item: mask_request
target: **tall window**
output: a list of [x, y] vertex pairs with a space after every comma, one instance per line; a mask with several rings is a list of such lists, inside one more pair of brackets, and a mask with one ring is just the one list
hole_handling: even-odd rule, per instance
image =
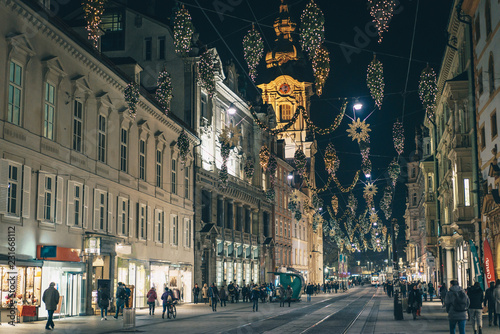
[[478, 92], [480, 96], [482, 94], [484, 90], [483, 81], [483, 72], [482, 68], [478, 70]]
[[176, 215], [171, 215], [171, 224], [170, 233], [171, 231], [170, 240], [172, 245], [177, 246], [178, 244], [178, 216]]
[[139, 143], [139, 177], [140, 179], [145, 181], [146, 179], [146, 145], [145, 141], [141, 139]]
[[192, 225], [191, 221], [187, 218], [185, 218], [184, 221], [184, 246], [188, 248], [191, 248], [192, 243], [191, 236], [192, 229]]
[[144, 56], [146, 61], [150, 61], [152, 58], [152, 41], [151, 37], [147, 37], [144, 41]]
[[22, 79], [22, 67], [16, 63], [11, 61], [10, 63], [9, 84], [8, 109], [8, 122], [18, 125], [20, 125], [21, 117], [21, 105], [23, 84]]
[[98, 161], [105, 163], [106, 161], [106, 119], [103, 115], [99, 115], [98, 120]]
[[489, 92], [491, 96], [494, 93], [495, 89], [495, 75], [494, 60], [493, 55], [494, 54], [490, 53], [488, 68], [489, 88]]
[[160, 188], [162, 187], [162, 151], [160, 150], [156, 150], [156, 186]]
[[127, 231], [129, 216], [129, 201], [128, 199], [123, 197], [119, 197], [118, 200], [118, 234], [121, 235], [127, 235]]
[[428, 190], [429, 192], [433, 191], [433, 182], [432, 175], [430, 174], [428, 174]]
[[207, 118], [208, 118], [207, 111], [207, 95], [203, 93], [201, 95], [201, 101], [200, 112], [202, 117]]
[[102, 51], [110, 51], [123, 50], [125, 47], [125, 36], [124, 32], [125, 16], [123, 12], [119, 10], [113, 9], [107, 9], [102, 17], [102, 21], [100, 27], [105, 33], [101, 38], [101, 45]]
[[165, 37], [163, 36], [162, 36], [158, 38], [158, 58], [159, 60], [163, 60], [165, 59], [166, 41]]
[[189, 199], [189, 167], [185, 167], [184, 170], [184, 179], [185, 197], [187, 199]]
[[83, 184], [73, 181], [68, 181], [68, 194], [67, 209], [68, 213], [67, 217], [69, 226], [80, 227], [82, 226], [82, 222], [83, 194]]
[[292, 116], [292, 112], [291, 105], [287, 104], [283, 104], [281, 105], [280, 106], [280, 121], [282, 122], [291, 120]]
[[83, 106], [81, 102], [77, 100], [75, 100], [73, 106], [73, 144], [72, 146], [74, 151], [81, 152], [82, 150], [82, 139], [83, 117]]
[[481, 149], [484, 149], [486, 146], [485, 131], [484, 124], [480, 129], [480, 138], [481, 140], [480, 145]]
[[464, 181], [464, 204], [465, 206], [469, 206], [471, 205], [470, 200], [470, 180], [469, 178], [465, 178]]
[[55, 177], [53, 176], [46, 175], [44, 182], [44, 191], [43, 214], [43, 220], [48, 221], [54, 221], [55, 217]]
[[120, 143], [120, 170], [124, 172], [127, 172], [127, 156], [128, 150], [127, 152], [128, 146], [128, 132], [127, 130], [122, 128], [121, 130]]
[[54, 140], [54, 125], [55, 103], [55, 87], [46, 81], [45, 86], [44, 118], [43, 131], [43, 136], [49, 139]]
[[103, 230], [107, 229], [106, 228], [106, 203], [107, 205], [106, 196], [106, 192], [98, 192], [98, 199], [97, 197], [98, 205], [98, 229]]
[[479, 13], [477, 17], [476, 17], [474, 25], [476, 26], [474, 28], [475, 32], [475, 42], [477, 43], [480, 39], [480, 18]]
[[176, 165], [177, 167], [176, 160], [174, 159], [172, 159], [171, 166], [171, 191], [173, 194], [177, 194], [177, 180]]
[[146, 205], [144, 204], [139, 204], [138, 209], [138, 231], [137, 231], [139, 239], [144, 240], [146, 239], [146, 232], [147, 234], [146, 227], [146, 218], [147, 220]]
[[485, 7], [485, 16], [486, 32], [486, 36], [489, 37], [492, 31], [491, 12], [491, 5], [490, 0], [486, 0]]
[[496, 137], [498, 133], [497, 128], [497, 118], [496, 109], [495, 112], [490, 116], [491, 126], [491, 135], [492, 139]]
[[155, 235], [154, 240], [159, 243], [163, 243], [164, 241], [163, 237], [164, 225], [164, 215], [162, 210], [156, 209], [155, 212]]
[[21, 166], [16, 164], [9, 164], [8, 169], [7, 196], [7, 214], [14, 216], [19, 216], [20, 214], [19, 210], [20, 204], [20, 192], [21, 186], [20, 188], [21, 182]]

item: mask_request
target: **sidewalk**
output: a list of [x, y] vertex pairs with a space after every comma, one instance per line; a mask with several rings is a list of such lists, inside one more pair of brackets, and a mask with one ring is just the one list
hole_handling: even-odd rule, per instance
[[[378, 288], [377, 294], [367, 306], [359, 318], [367, 320], [363, 323], [359, 321], [349, 331], [349, 333], [378, 333], [382, 334], [393, 333], [449, 333], [449, 325], [446, 311], [439, 300], [424, 302], [421, 311], [421, 316], [417, 320], [413, 320], [411, 315], [404, 310], [404, 320], [398, 321], [394, 319], [394, 311], [393, 298], [390, 298], [384, 293], [382, 288]], [[482, 332], [486, 334], [499, 332], [498, 327], [488, 327], [488, 317], [486, 313], [483, 317], [483, 325]], [[466, 333], [473, 333], [472, 322], [467, 321], [466, 328]]]

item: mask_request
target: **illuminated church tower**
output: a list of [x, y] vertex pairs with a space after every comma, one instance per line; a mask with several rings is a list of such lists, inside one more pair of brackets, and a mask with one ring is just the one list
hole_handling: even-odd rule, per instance
[[[303, 106], [309, 116], [310, 100], [313, 90], [311, 80], [312, 73], [307, 73], [308, 66], [303, 55], [292, 36], [296, 28], [296, 24], [291, 20], [287, 5], [284, 0], [281, 0], [280, 12], [274, 23], [274, 27], [276, 35], [275, 48], [266, 54], [266, 63], [267, 69], [263, 76], [266, 83], [258, 85], [262, 92], [263, 102], [272, 106], [276, 114], [277, 128], [280, 128], [289, 123], [296, 111], [298, 106]], [[307, 124], [300, 114], [293, 126], [286, 131], [277, 135], [277, 140], [283, 140], [284, 158], [289, 161], [293, 160], [295, 151], [301, 147], [309, 162], [308, 168], [311, 185], [315, 187], [314, 166], [314, 155], [316, 151], [316, 144], [312, 135], [307, 132]]]
[[[263, 103], [273, 106], [277, 123], [277, 128], [281, 128], [290, 122], [299, 106], [303, 107], [310, 116], [310, 99], [313, 94], [312, 70], [295, 41], [293, 34], [296, 29], [296, 24], [291, 20], [287, 4], [281, 0], [280, 12], [274, 23], [276, 37], [274, 49], [266, 53], [266, 63], [267, 69], [260, 75], [260, 79], [263, 83], [257, 86], [262, 90]], [[312, 133], [307, 132], [307, 125], [301, 113], [292, 126], [287, 130], [277, 135], [277, 139], [282, 141], [282, 156], [289, 164], [294, 165], [293, 161], [295, 152], [299, 148], [303, 149], [308, 161], [307, 172], [311, 187], [316, 187], [315, 178], [315, 164], [316, 142]], [[315, 283], [323, 283], [323, 250], [322, 225], [320, 223], [315, 233], [312, 227], [312, 210], [302, 217], [307, 226], [307, 262], [308, 272], [304, 273], [308, 282]], [[303, 184], [301, 191], [311, 204], [312, 192]]]

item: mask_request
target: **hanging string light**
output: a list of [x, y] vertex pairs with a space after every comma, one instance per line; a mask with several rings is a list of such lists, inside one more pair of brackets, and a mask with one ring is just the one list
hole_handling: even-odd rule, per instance
[[295, 151], [294, 158], [295, 168], [299, 174], [299, 175], [303, 176], [306, 174], [307, 160], [306, 156], [301, 148], [297, 148], [296, 153]]
[[129, 109], [129, 113], [131, 117], [135, 118], [137, 111], [137, 105], [139, 101], [140, 95], [139, 89], [139, 85], [134, 82], [132, 82], [127, 85], [124, 91], [124, 98], [127, 104]]
[[393, 128], [393, 139], [394, 147], [399, 156], [400, 155], [404, 152], [404, 131], [403, 124], [398, 120], [394, 123]]
[[262, 146], [259, 154], [260, 164], [261, 168], [265, 171], [266, 171], [268, 164], [270, 156], [270, 152], [267, 146], [265, 145], [263, 146]]
[[255, 171], [254, 162], [252, 158], [251, 157], [247, 157], [244, 169], [245, 174], [248, 179], [251, 180], [253, 176]]
[[326, 171], [331, 175], [335, 175], [340, 166], [340, 161], [337, 155], [334, 145], [331, 143], [329, 143], [326, 148], [324, 159]]
[[330, 58], [328, 50], [325, 46], [321, 46], [315, 50], [314, 55], [312, 60], [312, 64], [313, 74], [315, 78], [315, 82], [316, 94], [321, 97], [323, 88], [327, 79], [329, 75], [330, 69]]
[[157, 88], [155, 96], [157, 101], [166, 113], [168, 113], [170, 109], [170, 102], [173, 97], [173, 89], [171, 77], [169, 73], [164, 69], [159, 73], [157, 84]]
[[381, 62], [377, 59], [375, 54], [372, 61], [369, 65], [367, 71], [367, 85], [369, 89], [370, 93], [376, 104], [379, 110], [381, 109], [382, 103], [384, 96], [384, 89], [385, 87], [383, 71], [383, 66]]
[[322, 129], [315, 125], [309, 118], [305, 109], [301, 106], [297, 107], [297, 109], [301, 111], [304, 120], [307, 124], [308, 128], [308, 130], [320, 135], [326, 135], [330, 134], [338, 128], [338, 127], [341, 123], [345, 115], [346, 108], [348, 103], [345, 99], [341, 108], [340, 112], [334, 120], [333, 122], [328, 128]]
[[315, 50], [319, 49], [323, 43], [325, 38], [324, 33], [324, 28], [325, 20], [324, 15], [320, 8], [316, 4], [313, 0], [311, 0], [306, 6], [301, 16], [300, 35], [300, 39], [301, 47], [303, 51], [308, 53], [310, 59], [313, 58]]
[[433, 69], [428, 65], [421, 73], [418, 91], [419, 91], [419, 95], [422, 102], [423, 106], [426, 111], [428, 117], [431, 118], [434, 116], [434, 112], [436, 104], [437, 84], [437, 80], [436, 75]]
[[187, 135], [185, 131], [183, 130], [180, 134], [177, 140], [177, 146], [179, 150], [179, 159], [182, 164], [185, 164], [187, 159], [187, 155], [189, 154], [189, 140]]
[[394, 188], [389, 185], [387, 185], [384, 190], [384, 193], [382, 198], [380, 202], [380, 206], [385, 215], [386, 219], [389, 220], [392, 215], [392, 205], [393, 189]]
[[397, 161], [396, 158], [394, 158], [389, 165], [388, 170], [389, 175], [392, 181], [393, 188], [395, 186], [398, 178], [400, 174], [400, 166]]
[[82, 4], [85, 18], [87, 24], [86, 29], [88, 33], [88, 37], [92, 42], [94, 47], [97, 48], [100, 35], [99, 26], [102, 20], [102, 16], [104, 12], [104, 4], [107, 0], [83, 0]]
[[264, 52], [264, 44], [261, 35], [257, 29], [256, 30], [253, 23], [252, 27], [244, 38], [243, 40], [243, 44], [244, 58], [247, 63], [249, 70], [249, 75], [254, 83], [257, 76], [257, 68], [263, 56]]
[[375, 25], [377, 29], [379, 37], [378, 43], [381, 43], [383, 38], [383, 33], [388, 31], [390, 22], [393, 16], [394, 10], [396, 6], [396, 0], [368, 0], [368, 6], [370, 13], [372, 17], [372, 21]]
[[212, 50], [208, 49], [203, 52], [200, 56], [198, 64], [198, 84], [205, 89], [210, 99], [216, 95], [216, 88], [215, 69], [217, 61], [215, 56]]
[[174, 22], [173, 35], [174, 33], [174, 49], [176, 53], [186, 57], [191, 50], [191, 43], [192, 37], [194, 33], [194, 28], [191, 17], [187, 9], [184, 8], [184, 5], [182, 5], [181, 9], [178, 10], [175, 17]]

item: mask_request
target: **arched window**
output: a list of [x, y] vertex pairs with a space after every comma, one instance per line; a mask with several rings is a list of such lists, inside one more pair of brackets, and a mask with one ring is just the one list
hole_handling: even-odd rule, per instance
[[281, 105], [280, 106], [280, 121], [282, 122], [291, 120], [292, 116], [292, 114], [291, 105], [287, 104], [283, 104]]
[[488, 70], [489, 86], [489, 90], [491, 96], [495, 90], [495, 77], [494, 60], [493, 55], [491, 52], [490, 54], [488, 66]]
[[492, 31], [491, 16], [491, 5], [490, 0], [486, 0], [485, 7], [485, 15], [486, 31], [486, 35], [488, 38]]

